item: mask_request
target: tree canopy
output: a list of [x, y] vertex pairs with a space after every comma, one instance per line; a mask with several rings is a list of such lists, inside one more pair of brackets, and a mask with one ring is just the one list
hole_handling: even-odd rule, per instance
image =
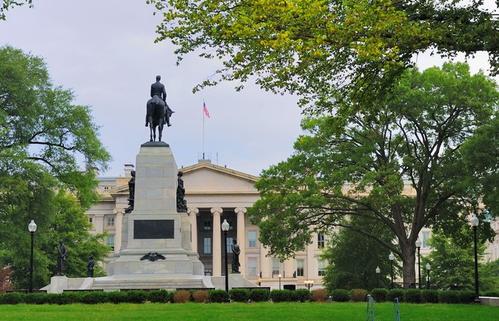
[[[489, 176], [497, 174], [484, 170], [478, 171], [474, 168], [488, 168], [479, 164], [468, 166], [468, 157], [463, 155], [462, 146], [474, 140], [482, 141], [481, 135], [488, 132], [486, 128], [496, 122], [499, 94], [493, 81], [482, 74], [471, 75], [466, 64], [448, 64], [440, 68], [430, 68], [421, 72], [415, 69], [407, 70], [393, 89], [393, 94], [386, 97], [382, 104], [360, 109], [346, 105], [334, 111], [303, 121], [303, 128], [310, 133], [299, 137], [295, 144], [295, 153], [288, 159], [264, 171], [257, 183], [261, 196], [250, 211], [253, 221], [259, 224], [261, 242], [270, 248], [272, 254], [287, 257], [303, 247], [309, 240], [312, 232], [338, 226], [355, 229], [359, 233], [377, 240], [398, 255], [403, 264], [403, 278], [407, 286], [415, 282], [415, 242], [421, 229], [426, 226], [449, 233], [467, 228], [468, 214], [476, 212], [482, 220], [486, 212], [478, 210], [480, 203], [488, 192], [480, 188], [477, 180], [488, 181]], [[351, 217], [362, 217], [377, 221], [390, 229], [396, 237], [396, 243], [384, 241], [370, 231], [370, 225], [361, 230], [351, 224]], [[481, 154], [483, 165], [497, 163], [497, 154]], [[490, 226], [481, 224], [480, 236], [485, 239], [494, 235]]]
[[107, 248], [99, 243], [99, 237], [89, 235], [89, 224], [84, 212], [96, 199], [96, 172], [105, 168], [110, 157], [98, 138], [98, 129], [93, 121], [88, 107], [73, 104], [73, 92], [55, 86], [50, 82], [47, 69], [42, 59], [10, 47], [0, 47], [0, 264], [12, 266], [17, 286], [25, 287], [29, 255], [29, 234], [26, 226], [32, 218], [37, 224], [35, 255], [35, 285], [45, 285], [56, 263], [55, 244], [63, 239], [71, 252], [68, 276], [83, 276], [88, 255], [93, 255], [97, 261], [107, 252]]
[[6, 12], [10, 9], [17, 6], [27, 5], [32, 6], [32, 0], [3, 0], [1, 5], [0, 8], [0, 20], [5, 20], [6, 18]]
[[435, 1], [417, 0], [406, 1], [390, 0], [344, 0], [340, 1], [324, 0], [217, 0], [147, 0], [162, 14], [163, 20], [157, 27], [157, 41], [170, 41], [177, 46], [176, 52], [180, 61], [187, 53], [195, 53], [205, 58], [217, 58], [223, 62], [217, 73], [218, 77], [207, 79], [200, 87], [215, 84], [221, 80], [246, 81], [255, 77], [258, 84], [266, 90], [295, 93], [311, 108], [330, 108], [332, 102], [347, 96], [356, 100], [372, 100], [389, 89], [405, 69], [414, 65], [414, 56], [430, 49], [444, 57], [452, 56], [459, 52], [473, 54], [479, 51], [488, 51], [493, 75], [498, 71], [498, 42], [497, 24], [491, 13], [483, 8], [483, 0], [439, 0]]

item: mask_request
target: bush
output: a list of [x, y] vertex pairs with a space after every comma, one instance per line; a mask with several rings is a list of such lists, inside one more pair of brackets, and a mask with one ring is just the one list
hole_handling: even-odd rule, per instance
[[475, 297], [475, 295], [473, 291], [469, 291], [465, 290], [464, 291], [460, 291], [459, 296], [458, 294], [460, 303], [466, 303], [464, 304], [470, 303], [474, 303]]
[[270, 297], [270, 291], [265, 289], [254, 289], [250, 291], [249, 297], [250, 301], [255, 302], [264, 302], [269, 301]]
[[286, 302], [293, 301], [293, 294], [291, 290], [272, 290], [270, 293], [270, 297], [273, 303], [274, 302]]
[[438, 303], [438, 296], [439, 292], [436, 290], [422, 290], [421, 293], [421, 301], [425, 303]]
[[388, 293], [388, 290], [384, 288], [376, 288], [371, 291], [371, 294], [375, 301], [380, 302], [386, 301]]
[[350, 295], [348, 291], [349, 290], [341, 289], [337, 289], [332, 291], [332, 297], [333, 301], [341, 302], [345, 302], [350, 300]]
[[450, 291], [440, 291], [439, 294], [438, 298], [440, 303], [460, 303], [460, 296], [459, 298], [460, 292], [458, 291], [448, 290]]
[[20, 293], [15, 292], [11, 293], [7, 293], [2, 295], [0, 295], [0, 304], [15, 304], [24, 303], [25, 301], [25, 296], [27, 296], [23, 293]]
[[311, 291], [311, 300], [317, 302], [324, 302], [327, 300], [328, 296], [326, 289], [317, 289]]
[[293, 291], [294, 293], [293, 292], [294, 301], [304, 302], [309, 301], [310, 301], [311, 297], [311, 294], [309, 290], [307, 289], [300, 289]]
[[387, 301], [395, 301], [396, 298], [398, 298], [399, 302], [402, 302], [404, 299], [404, 290], [400, 289], [391, 289], [388, 291], [387, 298], [386, 296]]
[[81, 303], [90, 304], [95, 304], [102, 303], [111, 302], [114, 292], [106, 293], [108, 292], [102, 292], [93, 291], [89, 292], [85, 292], [80, 298], [82, 300], [80, 301]]
[[151, 291], [147, 292], [146, 296], [148, 301], [158, 303], [166, 303], [170, 301], [171, 299], [171, 293], [165, 290], [153, 290], [155, 291]]
[[499, 291], [487, 291], [483, 293], [483, 296], [492, 297], [499, 297]]
[[197, 290], [193, 292], [192, 293], [192, 298], [194, 302], [200, 303], [204, 303], [208, 302], [209, 298], [208, 291], [204, 290]]
[[239, 302], [246, 302], [249, 300], [250, 296], [250, 291], [246, 289], [231, 289], [229, 292], [230, 298], [232, 301]]
[[229, 302], [229, 295], [226, 291], [222, 290], [211, 290], [208, 292], [209, 300], [210, 302], [215, 303], [220, 303]]
[[111, 292], [107, 292], [107, 298], [108, 302], [109, 302], [117, 304], [121, 303], [126, 302], [127, 298], [127, 293], [125, 292], [118, 291], [115, 291]]
[[125, 292], [126, 294], [125, 298], [127, 303], [144, 303], [146, 300], [147, 299], [145, 291], [131, 290], [133, 291], [127, 291]]
[[361, 302], [366, 301], [366, 297], [368, 293], [367, 290], [361, 289], [352, 289], [351, 292], [351, 300], [355, 302]]
[[25, 303], [28, 304], [43, 304], [47, 303], [46, 300], [46, 298], [47, 294], [43, 293], [30, 293], [25, 296]]
[[186, 290], [178, 290], [174, 292], [173, 297], [173, 302], [176, 303], [185, 303], [189, 301], [191, 297], [191, 295], [190, 291]]
[[421, 295], [421, 290], [417, 289], [409, 289], [405, 291], [404, 301], [410, 303], [421, 303], [422, 300]]

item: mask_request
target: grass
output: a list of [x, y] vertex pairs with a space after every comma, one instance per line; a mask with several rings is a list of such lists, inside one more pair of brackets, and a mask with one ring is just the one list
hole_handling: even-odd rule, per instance
[[[76, 304], [70, 305], [0, 305], [0, 320], [5, 321], [24, 320], [45, 321], [54, 320], [61, 321], [68, 320], [89, 321], [136, 320], [152, 321], [157, 320], [193, 320], [198, 321], [205, 320], [215, 321], [219, 320], [228, 321], [232, 320], [243, 321], [249, 320], [274, 321], [280, 320], [291, 321], [313, 321], [318, 320], [345, 321], [366, 320], [366, 303], [360, 303], [261, 303], [201, 304], [197, 303], [177, 304], [109, 304], [87, 305]], [[495, 307], [476, 305], [417, 304], [401, 304], [400, 309], [402, 321], [491, 321], [499, 321], [499, 308]], [[393, 303], [377, 303], [375, 309], [376, 321], [394, 321]]]

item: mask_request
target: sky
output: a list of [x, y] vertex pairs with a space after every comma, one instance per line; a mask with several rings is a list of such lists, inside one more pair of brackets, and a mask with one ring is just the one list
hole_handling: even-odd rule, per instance
[[[149, 130], [144, 125], [146, 102], [149, 98], [150, 85], [157, 74], [161, 75], [167, 91], [167, 102], [175, 112], [172, 119], [173, 126], [164, 130], [165, 141], [170, 144], [178, 166], [188, 166], [196, 163], [202, 154], [202, 131], [203, 125], [202, 106], [204, 100], [211, 116], [205, 120], [205, 154], [214, 163], [257, 176], [264, 169], [289, 157], [293, 151], [293, 143], [300, 134], [301, 111], [297, 105], [297, 98], [290, 95], [277, 95], [265, 92], [250, 82], [242, 92], [235, 92], [235, 83], [224, 83], [193, 94], [192, 87], [210, 77], [217, 69], [217, 63], [190, 55], [177, 67], [174, 46], [165, 42], [154, 44], [155, 29], [160, 17], [153, 15], [153, 8], [141, 0], [34, 0], [34, 8], [20, 7], [7, 11], [7, 21], [0, 21], [0, 46], [9, 45], [44, 58], [53, 84], [74, 91], [75, 103], [90, 106], [102, 142], [112, 156], [109, 169], [100, 176], [121, 176], [124, 163], [134, 163], [140, 145], [149, 139]], [[435, 65], [442, 65], [442, 60], [427, 53], [415, 58], [419, 67], [423, 69]], [[469, 61], [473, 73], [489, 67], [486, 54], [479, 54]], [[457, 60], [465, 60], [460, 55]]]

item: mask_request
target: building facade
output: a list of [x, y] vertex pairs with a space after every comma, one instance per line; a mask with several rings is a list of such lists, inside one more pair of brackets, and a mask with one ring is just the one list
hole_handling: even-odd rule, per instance
[[[183, 177], [187, 200], [189, 220], [191, 225], [191, 238], [193, 250], [197, 251], [208, 275], [223, 276], [223, 247], [227, 245], [229, 271], [231, 263], [231, 244], [234, 239], [240, 246], [240, 272], [247, 279], [258, 285], [274, 288], [304, 288], [312, 282], [314, 288], [321, 287], [327, 263], [321, 259], [321, 252], [327, 242], [328, 234], [314, 234], [312, 242], [302, 251], [296, 253], [295, 258], [282, 261], [270, 256], [268, 251], [259, 241], [259, 231], [257, 226], [252, 224], [247, 215], [247, 210], [260, 196], [255, 186], [258, 177], [221, 166], [215, 165], [208, 160], [201, 160], [197, 164], [179, 169], [184, 173]], [[106, 242], [115, 253], [119, 253], [121, 242], [121, 231], [124, 212], [128, 205], [128, 182], [134, 165], [126, 164], [124, 176], [112, 178], [100, 178], [98, 188], [102, 199], [87, 211], [93, 233], [106, 233]], [[487, 247], [485, 260], [489, 261], [499, 259], [499, 236]], [[420, 233], [422, 255], [428, 254], [431, 250], [428, 244], [431, 233], [430, 229], [423, 229]], [[227, 235], [227, 244], [224, 244], [221, 225], [225, 218], [231, 225]], [[493, 222], [492, 226], [499, 234], [499, 222]], [[412, 193], [408, 187], [406, 193]]]

